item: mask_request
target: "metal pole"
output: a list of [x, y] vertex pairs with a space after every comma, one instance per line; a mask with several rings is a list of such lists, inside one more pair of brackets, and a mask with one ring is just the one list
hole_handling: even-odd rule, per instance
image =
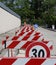
[[5, 42], [4, 47], [6, 50], [6, 40], [4, 40], [4, 44]]
[[9, 56], [9, 48], [8, 50], [8, 58]]

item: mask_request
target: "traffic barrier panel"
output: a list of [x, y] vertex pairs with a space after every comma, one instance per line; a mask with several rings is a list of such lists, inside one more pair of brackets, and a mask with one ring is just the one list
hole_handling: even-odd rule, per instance
[[[43, 51], [43, 54], [44, 54], [44, 52], [45, 52], [45, 55], [46, 55], [46, 51], [45, 51], [45, 48], [44, 48], [41, 46], [42, 45], [46, 47], [46, 49], [48, 49], [48, 51], [49, 51], [51, 46], [54, 46], [52, 45], [52, 42], [44, 43], [41, 41], [41, 42], [38, 42], [38, 41], [8, 41], [6, 42], [6, 47], [7, 49], [13, 49], [13, 50], [22, 49], [26, 50], [26, 53], [29, 54], [29, 51], [31, 55], [30, 49], [31, 50], [31, 47], [34, 47], [35, 48], [36, 47], [38, 51], [38, 49], [43, 49], [44, 51]], [[26, 55], [27, 58], [29, 55]], [[39, 44], [39, 47], [38, 44]], [[49, 52], [48, 53], [49, 53]]]
[[32, 32], [21, 32], [18, 36], [14, 36], [7, 39], [7, 41], [12, 40], [23, 40], [24, 38], [28, 39], [26, 37], [30, 38], [31, 37], [38, 36], [42, 36], [42, 34], [41, 34], [38, 32], [37, 32], [32, 35]]
[[56, 65], [56, 58], [1, 58], [0, 61], [0, 65]]

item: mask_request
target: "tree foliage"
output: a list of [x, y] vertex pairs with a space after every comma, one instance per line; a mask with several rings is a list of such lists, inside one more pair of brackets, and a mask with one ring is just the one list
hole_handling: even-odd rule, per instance
[[[54, 9], [55, 11], [54, 6], [56, 6], [56, 0], [0, 0], [0, 1], [5, 2], [3, 1], [7, 2], [5, 4], [14, 11], [21, 16], [22, 20], [25, 19], [30, 19], [33, 23], [34, 21], [38, 23], [37, 21], [39, 21], [39, 23], [41, 22], [38, 20], [43, 20], [41, 23], [41, 25], [43, 21], [47, 24], [51, 25], [54, 24], [55, 24], [56, 18], [55, 19], [56, 15], [54, 13]], [[11, 1], [9, 3], [6, 1]], [[51, 21], [53, 23], [50, 24]], [[35, 19], [36, 19], [36, 20], [35, 21]]]

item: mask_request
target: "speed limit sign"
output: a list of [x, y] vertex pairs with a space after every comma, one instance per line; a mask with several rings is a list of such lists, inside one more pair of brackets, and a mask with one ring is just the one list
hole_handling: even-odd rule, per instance
[[47, 45], [42, 42], [35, 42], [33, 43], [32, 43], [27, 47], [26, 52], [26, 57], [34, 57], [41, 58], [45, 58], [50, 57], [50, 51], [48, 47], [49, 46], [45, 46]]

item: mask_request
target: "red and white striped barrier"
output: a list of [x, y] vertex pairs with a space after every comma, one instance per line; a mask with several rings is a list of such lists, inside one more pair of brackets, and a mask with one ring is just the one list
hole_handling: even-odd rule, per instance
[[[46, 59], [46, 57], [50, 57], [50, 50], [52, 47], [52, 42], [47, 41], [47, 42], [43, 40], [44, 38], [42, 34], [39, 33], [41, 32], [35, 32], [37, 31], [33, 30], [31, 26], [27, 25], [28, 26], [24, 26], [19, 30], [18, 30], [16, 34], [18, 36], [15, 36], [10, 38], [9, 39], [7, 35], [5, 42], [4, 40], [3, 44], [2, 42], [3, 48], [7, 48], [12, 50], [10, 52], [12, 53], [10, 53], [12, 57], [13, 55], [13, 50], [21, 49], [25, 49], [26, 51], [26, 55], [25, 53], [26, 57], [36, 57], [40, 56], [40, 57], [44, 56]], [[9, 41], [10, 40], [12, 41]], [[38, 52], [39, 52], [39, 53], [38, 54]]]
[[30, 32], [21, 32], [17, 35], [9, 38], [6, 40], [10, 40], [14, 38], [14, 37], [18, 37], [23, 36], [28, 34]]
[[[32, 52], [32, 49], [37, 49], [38, 50], [43, 49], [44, 53], [45, 53], [45, 57], [47, 56], [48, 58], [50, 56], [50, 49], [52, 45], [53, 47], [52, 42], [45, 43], [43, 42], [31, 41], [9, 41], [7, 42], [6, 43], [6, 48], [9, 49], [17, 50], [18, 49], [22, 49], [26, 50], [26, 57], [29, 57], [29, 52], [30, 54], [30, 58], [32, 54], [31, 50]], [[49, 54], [48, 57], [46, 54]], [[4, 48], [4, 43], [3, 46]], [[13, 51], [12, 50], [12, 52], [13, 52]], [[48, 53], [48, 51], [49, 51], [49, 52]]]
[[[36, 35], [35, 36], [26, 36], [24, 37], [24, 35], [20, 37], [19, 38], [18, 37], [15, 37], [18, 38], [17, 41], [20, 41], [20, 45], [23, 45], [26, 44], [27, 41], [42, 41], [44, 39], [43, 36], [36, 36]], [[6, 42], [2, 42], [3, 49], [5, 45], [7, 47], [11, 44], [11, 46], [14, 46], [15, 44], [17, 45], [14, 39], [14, 41], [12, 40], [12, 41], [6, 41]], [[13, 43], [14, 45], [12, 45]], [[14, 42], [12, 43], [12, 42]], [[15, 38], [14, 38], [15, 39]], [[19, 47], [18, 48], [19, 48]]]
[[[26, 25], [28, 26], [24, 26], [15, 32], [15, 33], [17, 36], [21, 36], [26, 32], [30, 32], [34, 30], [32, 30], [30, 25]], [[6, 40], [10, 37], [7, 35], [6, 38]]]
[[[29, 30], [27, 35], [32, 35], [30, 36], [35, 35], [40, 35], [40, 32], [37, 32], [33, 30], [30, 31]], [[17, 34], [17, 36], [20, 36], [24, 34], [25, 33], [27, 32], [19, 32], [21, 33]]]
[[[29, 45], [35, 41], [7, 41], [6, 44], [6, 48], [13, 49], [26, 49], [28, 46]], [[53, 47], [52, 42], [46, 41], [41, 41], [43, 42], [50, 48], [48, 49], [53, 49]], [[3, 48], [5, 48], [5, 45], [3, 43]], [[8, 53], [7, 52], [7, 54], [8, 54]]]
[[53, 42], [51, 41], [46, 41], [42, 40], [43, 43], [46, 43], [50, 50], [53, 50]]
[[[35, 35], [40, 35], [41, 36], [42, 34], [40, 34], [40, 32], [37, 32], [31, 29], [31, 26], [28, 25], [27, 26], [24, 26], [21, 28], [21, 30], [19, 30], [19, 32], [17, 34], [18, 37], [20, 37], [20, 40], [22, 38], [23, 39], [24, 36], [32, 36], [33, 35], [35, 36]], [[12, 38], [14, 38], [14, 37], [11, 37], [9, 38], [6, 36], [6, 40], [12, 40]], [[30, 29], [29, 29], [30, 28]], [[16, 37], [16, 36], [15, 36]], [[16, 38], [15, 39], [16, 39]]]
[[[6, 44], [6, 48], [15, 49], [26, 49], [28, 45], [32, 42], [34, 41], [7, 41]], [[3, 47], [4, 49], [4, 45], [3, 43]]]
[[28, 26], [22, 26], [24, 27], [20, 28], [21, 29], [16, 31], [17, 36], [20, 32], [27, 32], [32, 30], [30, 25], [26, 25]]
[[41, 41], [45, 38], [42, 36], [37, 36], [39, 35], [35, 36], [26, 36], [20, 39], [19, 37], [18, 40], [22, 40], [33, 41]]
[[[18, 59], [11, 65], [18, 65], [16, 64], [21, 65], [56, 65], [56, 59], [47, 59], [49, 58], [45, 59], [35, 59], [27, 58], [21, 59], [22, 58]], [[22, 63], [22, 61], [23, 61], [23, 62]]]
[[[24, 39], [25, 41], [25, 37], [27, 40], [28, 38], [31, 39], [32, 38], [33, 39], [35, 37], [38, 39], [39, 36], [41, 40], [42, 37], [44, 36], [38, 32], [34, 33], [30, 32], [22, 32], [17, 36], [11, 37], [7, 39], [7, 41], [12, 40], [19, 40], [19, 41]], [[37, 36], [38, 36], [38, 37], [37, 37]]]
[[15, 58], [0, 58], [0, 65], [11, 65], [18, 59]]
[[44, 59], [39, 58], [41, 59], [35, 58], [1, 58], [0, 61], [0, 65], [56, 65], [56, 58], [44, 58], [46, 59], [42, 58]]

